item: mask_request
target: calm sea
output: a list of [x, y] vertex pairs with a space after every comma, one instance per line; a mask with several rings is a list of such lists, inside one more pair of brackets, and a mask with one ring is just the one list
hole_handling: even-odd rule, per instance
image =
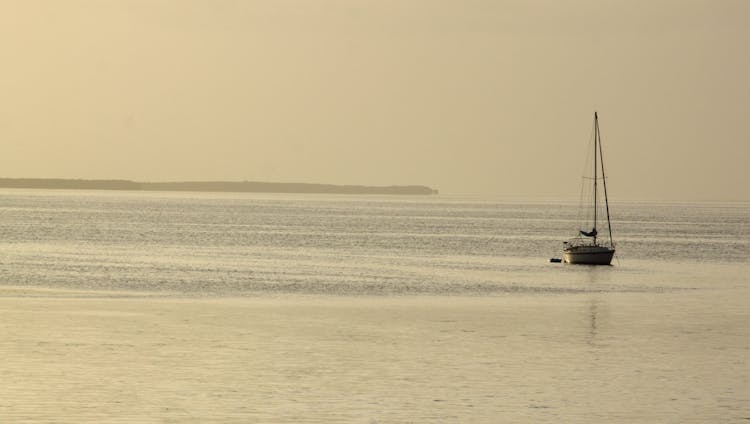
[[577, 203], [448, 197], [401, 197], [1, 190], [0, 195], [0, 421], [38, 423], [504, 423], [721, 423], [750, 421], [750, 203], [688, 203], [616, 202], [611, 205], [617, 257], [610, 268], [549, 263], [549, 258], [561, 256], [562, 241], [576, 233], [580, 215]]
[[0, 191], [0, 253], [3, 281], [10, 285], [215, 296], [272, 293], [350, 295], [479, 295], [514, 292], [652, 291], [724, 287], [744, 283], [750, 245], [750, 203], [613, 203], [612, 208], [614, 238], [618, 248], [614, 266], [596, 270], [550, 263], [548, 258], [561, 256], [562, 241], [575, 234], [581, 217], [578, 204], [555, 201], [518, 201], [439, 197], [358, 197], [340, 196], [16, 190]]

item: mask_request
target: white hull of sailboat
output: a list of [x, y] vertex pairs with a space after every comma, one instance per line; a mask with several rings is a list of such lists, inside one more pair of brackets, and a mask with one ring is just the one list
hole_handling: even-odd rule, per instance
[[616, 250], [601, 246], [579, 246], [563, 250], [563, 254], [564, 262], [572, 264], [605, 265], [610, 265], [614, 254]]

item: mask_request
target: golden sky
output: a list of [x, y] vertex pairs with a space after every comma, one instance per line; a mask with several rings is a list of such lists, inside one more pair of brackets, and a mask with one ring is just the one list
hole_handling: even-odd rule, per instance
[[750, 200], [750, 53], [750, 1], [738, 0], [523, 0], [1, 0], [0, 5], [0, 177], [119, 178], [147, 181], [198, 180], [241, 180], [375, 185], [426, 184], [445, 192], [538, 197], [577, 198], [594, 109], [599, 111], [610, 194], [613, 199]]

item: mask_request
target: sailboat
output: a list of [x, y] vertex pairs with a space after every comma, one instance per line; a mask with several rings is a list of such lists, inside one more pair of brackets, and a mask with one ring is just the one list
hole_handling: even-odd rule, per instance
[[[564, 242], [563, 257], [565, 263], [575, 264], [610, 265], [615, 252], [615, 245], [613, 241], [608, 202], [606, 183], [601, 145], [601, 138], [598, 121], [598, 113], [594, 112], [594, 142], [593, 171], [593, 224], [590, 231], [580, 230], [575, 238]], [[608, 236], [603, 244], [597, 228], [598, 221], [598, 191], [599, 181], [602, 182], [607, 222]]]

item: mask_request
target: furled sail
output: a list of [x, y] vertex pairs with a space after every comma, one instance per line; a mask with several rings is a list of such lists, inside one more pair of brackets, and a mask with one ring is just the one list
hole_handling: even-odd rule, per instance
[[595, 227], [590, 232], [582, 231], [582, 230], [580, 231], [581, 235], [589, 237], [596, 237], [598, 233]]

